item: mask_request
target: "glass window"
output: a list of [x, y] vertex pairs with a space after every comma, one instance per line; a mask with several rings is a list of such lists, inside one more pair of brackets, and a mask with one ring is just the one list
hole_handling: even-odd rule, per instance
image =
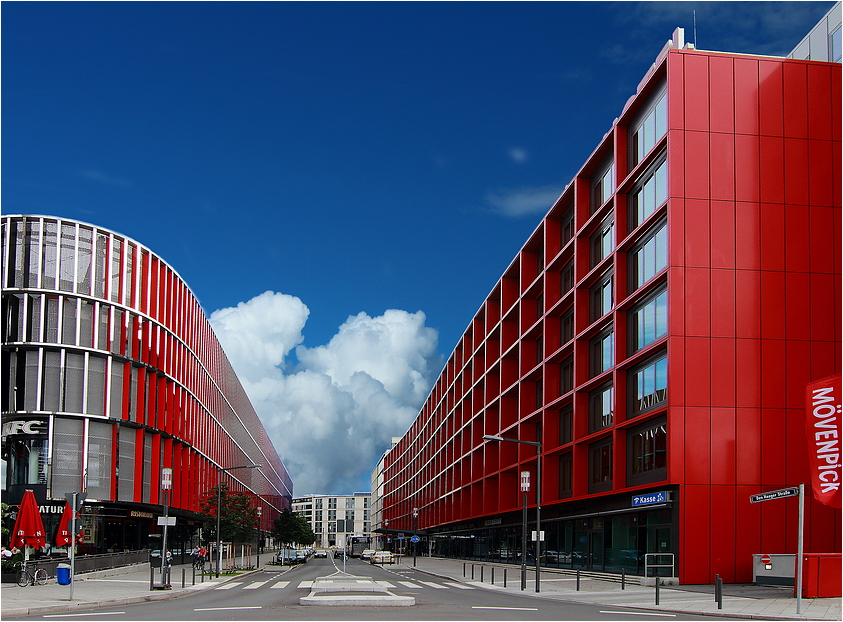
[[561, 409], [560, 414], [560, 445], [563, 445], [572, 442], [573, 438], [573, 408], [571, 404], [568, 404]]
[[646, 235], [642, 242], [632, 249], [631, 274], [631, 283], [633, 291], [646, 283], [667, 266], [667, 229], [664, 221], [651, 232]]
[[595, 266], [599, 263], [611, 253], [614, 247], [614, 222], [610, 219], [603, 222], [598, 230], [591, 236], [592, 261], [590, 265]]
[[560, 396], [573, 390], [574, 383], [573, 362], [573, 357], [569, 357], [564, 360], [560, 366]]
[[598, 491], [610, 489], [612, 480], [612, 444], [610, 440], [597, 443], [591, 448], [590, 455], [590, 491]]
[[594, 432], [611, 426], [613, 422], [613, 386], [610, 384], [591, 392], [589, 397], [590, 431]]
[[574, 271], [573, 260], [571, 260], [563, 267], [560, 275], [561, 291], [562, 297], [574, 287]]
[[829, 59], [833, 62], [841, 62], [841, 58], [843, 57], [843, 46], [841, 43], [841, 27], [839, 27], [829, 35]]
[[574, 331], [573, 310], [570, 310], [563, 314], [560, 320], [561, 328], [561, 343], [564, 344], [574, 338]]
[[570, 207], [565, 213], [562, 218], [561, 231], [561, 244], [563, 247], [574, 237], [574, 228], [573, 207]]
[[630, 317], [630, 331], [633, 351], [637, 351], [667, 334], [667, 295], [666, 288], [663, 288], [648, 299], [641, 305], [632, 311]]
[[559, 475], [559, 498], [571, 497], [572, 493], [572, 453], [566, 453], [560, 457], [559, 466], [560, 470]]
[[596, 376], [610, 369], [614, 363], [614, 333], [610, 327], [592, 340], [591, 345], [591, 352], [592, 376]]
[[613, 278], [611, 273], [606, 273], [591, 290], [591, 303], [592, 322], [611, 312], [613, 304]]
[[665, 160], [661, 160], [644, 175], [638, 185], [634, 187], [631, 193], [631, 224], [630, 229], [634, 229], [661, 206], [667, 199], [667, 168]]
[[666, 420], [663, 416], [630, 431], [627, 436], [628, 485], [639, 485], [645, 483], [651, 483], [666, 479], [667, 473], [667, 443]]
[[608, 160], [592, 179], [592, 212], [595, 211], [607, 201], [614, 191], [614, 163], [610, 155]]
[[651, 360], [632, 372], [630, 392], [632, 399], [632, 413], [636, 415], [666, 403], [667, 391], [667, 364], [666, 353], [661, 353], [658, 358]]
[[654, 102], [645, 112], [638, 123], [633, 127], [631, 139], [631, 151], [634, 165], [641, 161], [652, 149], [666, 132], [667, 122], [666, 92], [663, 90], [654, 97]]

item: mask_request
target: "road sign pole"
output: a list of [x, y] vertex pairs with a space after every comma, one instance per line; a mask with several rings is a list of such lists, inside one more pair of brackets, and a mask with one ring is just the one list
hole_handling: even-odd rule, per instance
[[801, 614], [802, 585], [803, 573], [802, 575], [803, 565], [803, 548], [804, 544], [803, 540], [804, 530], [804, 483], [799, 483], [799, 495], [798, 536], [797, 556], [796, 575], [796, 608], [797, 616]]

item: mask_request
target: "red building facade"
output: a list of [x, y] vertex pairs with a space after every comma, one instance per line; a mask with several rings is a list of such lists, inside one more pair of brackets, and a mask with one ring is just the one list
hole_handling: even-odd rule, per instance
[[[678, 577], [682, 583], [710, 583], [718, 573], [727, 582], [751, 581], [753, 553], [796, 553], [796, 500], [751, 505], [749, 495], [809, 481], [805, 417], [805, 386], [841, 370], [841, 68], [839, 64], [697, 51], [667, 46], [615, 123], [512, 262], [468, 326], [411, 429], [386, 456], [383, 513], [391, 531], [413, 529], [413, 508], [418, 508], [418, 526], [431, 540], [434, 554], [514, 560], [521, 546], [521, 471], [531, 471], [530, 520], [534, 521], [537, 458], [534, 446], [482, 440], [485, 434], [541, 442], [541, 518], [545, 534], [543, 565], [643, 573], [645, 563], [669, 565], [654, 572]], [[805, 551], [840, 552], [841, 513], [810, 499], [806, 510]]]
[[84, 551], [99, 552], [160, 547], [156, 518], [163, 513], [162, 472], [166, 468], [173, 470], [172, 487], [166, 500], [170, 516], [177, 516], [174, 548], [188, 550], [198, 536], [202, 496], [216, 486], [222, 469], [258, 464], [262, 467], [232, 470], [224, 477], [231, 490], [249, 493], [263, 509], [261, 529], [269, 530], [280, 512], [292, 504], [292, 482], [241, 385], [196, 297], [175, 271], [152, 251], [131, 239], [105, 229], [72, 220], [40, 216], [6, 216], [2, 218], [2, 266], [3, 302], [2, 381], [3, 459], [5, 463], [4, 501], [15, 505], [26, 488], [35, 490], [49, 534], [58, 522], [68, 492], [83, 492], [89, 497], [82, 516], [85, 533]]

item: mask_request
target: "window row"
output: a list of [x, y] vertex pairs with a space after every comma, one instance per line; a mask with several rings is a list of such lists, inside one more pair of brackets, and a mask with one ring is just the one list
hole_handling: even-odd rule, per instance
[[[626, 432], [627, 449], [626, 454], [626, 481], [622, 486], [631, 486], [655, 483], [667, 479], [667, 423], [663, 416]], [[613, 443], [611, 439], [605, 439], [594, 443], [589, 447], [588, 458], [588, 492], [592, 493], [613, 490]], [[559, 462], [559, 498], [572, 497], [575, 474], [573, 456], [571, 452], [561, 455]]]

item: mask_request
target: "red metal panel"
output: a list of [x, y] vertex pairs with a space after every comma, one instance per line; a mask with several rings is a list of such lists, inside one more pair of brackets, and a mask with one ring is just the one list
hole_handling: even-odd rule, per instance
[[703, 132], [685, 131], [685, 164], [684, 169], [685, 197], [692, 198], [708, 198], [710, 194], [709, 186], [710, 182], [709, 161], [709, 134]]
[[784, 135], [788, 137], [807, 138], [808, 134], [808, 100], [806, 96], [807, 92], [807, 72], [805, 63], [790, 62], [783, 64], [784, 126]]
[[[811, 482], [811, 476], [809, 464], [806, 458], [808, 454], [808, 443], [805, 428], [804, 385], [803, 386], [803, 403], [801, 408], [793, 408], [786, 411], [787, 426], [785, 433], [788, 437], [787, 442], [788, 458], [786, 462], [786, 477], [788, 482]], [[808, 344], [800, 344], [805, 346], [806, 354], [811, 353]], [[804, 377], [810, 377], [810, 373], [806, 373]], [[810, 492], [806, 490], [806, 495], [811, 496]]]
[[679, 560], [681, 565], [680, 577], [681, 583], [692, 584], [711, 584], [710, 571], [711, 547], [712, 534], [710, 509], [712, 508], [711, 491], [709, 485], [686, 485], [681, 488], [680, 494], [681, 500], [681, 516]]
[[805, 386], [812, 380], [811, 375], [810, 344], [806, 341], [789, 340], [786, 345], [787, 404], [788, 408], [801, 409], [804, 413], [804, 400]]
[[779, 203], [784, 202], [784, 139], [777, 136], [761, 136], [760, 138], [760, 196], [762, 202]]
[[711, 339], [711, 405], [716, 406], [734, 406], [736, 398], [736, 347], [734, 338]]
[[769, 60], [771, 61], [762, 60], [758, 62], [759, 74], [759, 98], [759, 130], [762, 135], [771, 136], [781, 136], [783, 131], [783, 94], [781, 61]]
[[685, 406], [685, 484], [708, 484], [711, 480], [711, 409], [704, 406]]
[[823, 378], [839, 372], [840, 370], [839, 341], [815, 341], [811, 343], [811, 378]]
[[761, 353], [761, 341], [756, 339], [737, 339], [736, 344], [736, 371], [737, 407], [760, 407], [761, 380], [760, 375]]
[[[667, 458], [668, 478], [671, 483], [685, 482], [685, 408], [678, 406], [671, 406], [667, 413], [668, 444]], [[670, 384], [668, 394], [670, 400], [672, 393], [672, 384]], [[670, 352], [669, 363], [674, 354]], [[583, 468], [587, 469], [587, 462]], [[669, 377], [669, 382], [673, 382]]]
[[733, 485], [736, 481], [736, 413], [734, 408], [715, 408], [711, 408], [711, 483], [717, 485]]
[[841, 86], [843, 86], [843, 82], [841, 82], [841, 70], [839, 64], [831, 68], [832, 73], [831, 86], [831, 95], [830, 100], [832, 108], [831, 112], [832, 126], [832, 136], [839, 140], [841, 136], [841, 125], [843, 114], [840, 107], [843, 107], [843, 94], [841, 94]]
[[677, 197], [682, 197], [686, 196], [685, 191], [685, 132], [682, 130], [670, 130], [668, 133], [668, 153], [667, 157], [668, 169], [668, 197], [672, 199], [671, 203], [675, 202]]
[[762, 461], [761, 426], [761, 418], [760, 411], [755, 408], [736, 408], [736, 415], [737, 420], [736, 437], [737, 449], [736, 456], [736, 483], [756, 486], [761, 481]]
[[685, 403], [689, 406], [702, 406], [710, 404], [711, 360], [710, 339], [703, 337], [687, 337], [685, 342], [686, 350], [686, 364], [685, 387]]
[[734, 62], [734, 73], [735, 79], [734, 83], [735, 101], [735, 130], [738, 134], [757, 135], [759, 126], [758, 105], [758, 61], [754, 59], [736, 58]]
[[720, 132], [735, 133], [735, 103], [733, 58], [728, 56], [711, 56], [709, 60], [710, 81], [709, 85], [710, 107], [710, 128], [712, 132]]
[[806, 302], [810, 300], [810, 281], [809, 274], [804, 273], [786, 272], [785, 277], [785, 301], [786, 335], [789, 340], [809, 340], [811, 335], [810, 322], [811, 315], [810, 309]]
[[710, 186], [712, 199], [720, 199], [733, 201], [735, 197], [735, 138], [733, 134], [711, 133], [710, 138]]
[[710, 271], [703, 268], [685, 268], [685, 334], [691, 336], [708, 336], [711, 332], [711, 292]]
[[785, 297], [785, 284], [784, 273], [780, 272], [764, 271], [761, 275], [762, 304], [761, 313], [762, 338], [785, 339], [785, 306], [781, 304]]
[[685, 129], [690, 130], [698, 130], [706, 132], [709, 130], [709, 100], [707, 93], [710, 87], [708, 67], [709, 58], [704, 55], [689, 54], [684, 56], [685, 61], [684, 65], [685, 117]]
[[761, 367], [762, 371], [761, 386], [761, 404], [763, 408], [779, 408], [785, 403], [786, 397], [785, 366], [785, 341], [777, 339], [764, 339], [761, 343]]
[[684, 55], [672, 51], [668, 53], [667, 64], [668, 129], [681, 129], [685, 127], [684, 116]]
[[[822, 141], [816, 140], [809, 143], [809, 156], [808, 177], [810, 204], [814, 206], [826, 206], [839, 205], [839, 185], [829, 184], [828, 180], [839, 176], [839, 160], [835, 161], [833, 154], [833, 144], [829, 141]], [[839, 143], [836, 143], [839, 152]]]
[[740, 535], [735, 544], [736, 582], [748, 583], [753, 579], [753, 555], [761, 552], [761, 507], [763, 503], [753, 504], [749, 502], [749, 496], [761, 492], [759, 485], [736, 486], [736, 500], [735, 515], [737, 523], [740, 527]]
[[736, 314], [735, 333], [737, 338], [760, 338], [761, 334], [761, 272], [754, 270], [736, 270], [735, 275], [735, 307], [741, 311]]
[[839, 257], [839, 250], [840, 234], [839, 229], [835, 229], [834, 209], [829, 207], [812, 206], [810, 210], [810, 224], [808, 249], [810, 270], [814, 273], [834, 273], [836, 261]]
[[760, 150], [759, 137], [755, 135], [743, 135], [739, 134], [734, 136], [735, 144], [735, 196], [737, 201], [749, 201], [756, 202], [760, 200]]
[[685, 202], [686, 208], [684, 212], [685, 220], [684, 242], [685, 260], [685, 266], [706, 267], [711, 265], [710, 249], [711, 245], [709, 201], [688, 199]]
[[711, 251], [710, 261], [713, 268], [735, 268], [735, 242], [736, 212], [734, 202], [729, 202], [712, 200], [710, 204], [710, 225], [712, 233], [710, 237]]
[[808, 184], [809, 176], [809, 156], [808, 141], [804, 139], [790, 138], [784, 138], [784, 158], [785, 178], [784, 182], [785, 196], [785, 203], [792, 204], [807, 205], [809, 192]]
[[[785, 461], [787, 454], [786, 423], [785, 410], [781, 408], [763, 408], [761, 412], [761, 433], [762, 465], [761, 480], [762, 490], [774, 489], [788, 485], [786, 480]], [[773, 505], [768, 502], [763, 505]]]
[[763, 270], [784, 270], [785, 265], [784, 260], [785, 239], [784, 218], [784, 206], [779, 204], [762, 204], [760, 212], [761, 216], [761, 266]]
[[807, 64], [807, 95], [810, 105], [807, 110], [808, 120], [808, 136], [814, 139], [825, 140], [833, 136], [840, 137], [839, 126], [837, 135], [833, 133], [832, 105], [833, 107], [832, 83], [833, 79], [839, 84], [839, 74], [835, 80], [832, 76], [832, 67], [821, 64]]
[[736, 546], [743, 537], [744, 526], [736, 524], [736, 489], [732, 486], [716, 486], [711, 486], [711, 505], [717, 510], [711, 512], [711, 573], [720, 575], [722, 580], [727, 583], [734, 583], [736, 578], [735, 558]]
[[735, 205], [735, 238], [741, 242], [735, 245], [735, 267], [739, 270], [760, 270], [761, 264], [760, 206], [756, 203], [740, 202]]
[[715, 269], [710, 271], [711, 283], [711, 335], [715, 337], [725, 337], [734, 338], [736, 332], [735, 283], [735, 270]]

